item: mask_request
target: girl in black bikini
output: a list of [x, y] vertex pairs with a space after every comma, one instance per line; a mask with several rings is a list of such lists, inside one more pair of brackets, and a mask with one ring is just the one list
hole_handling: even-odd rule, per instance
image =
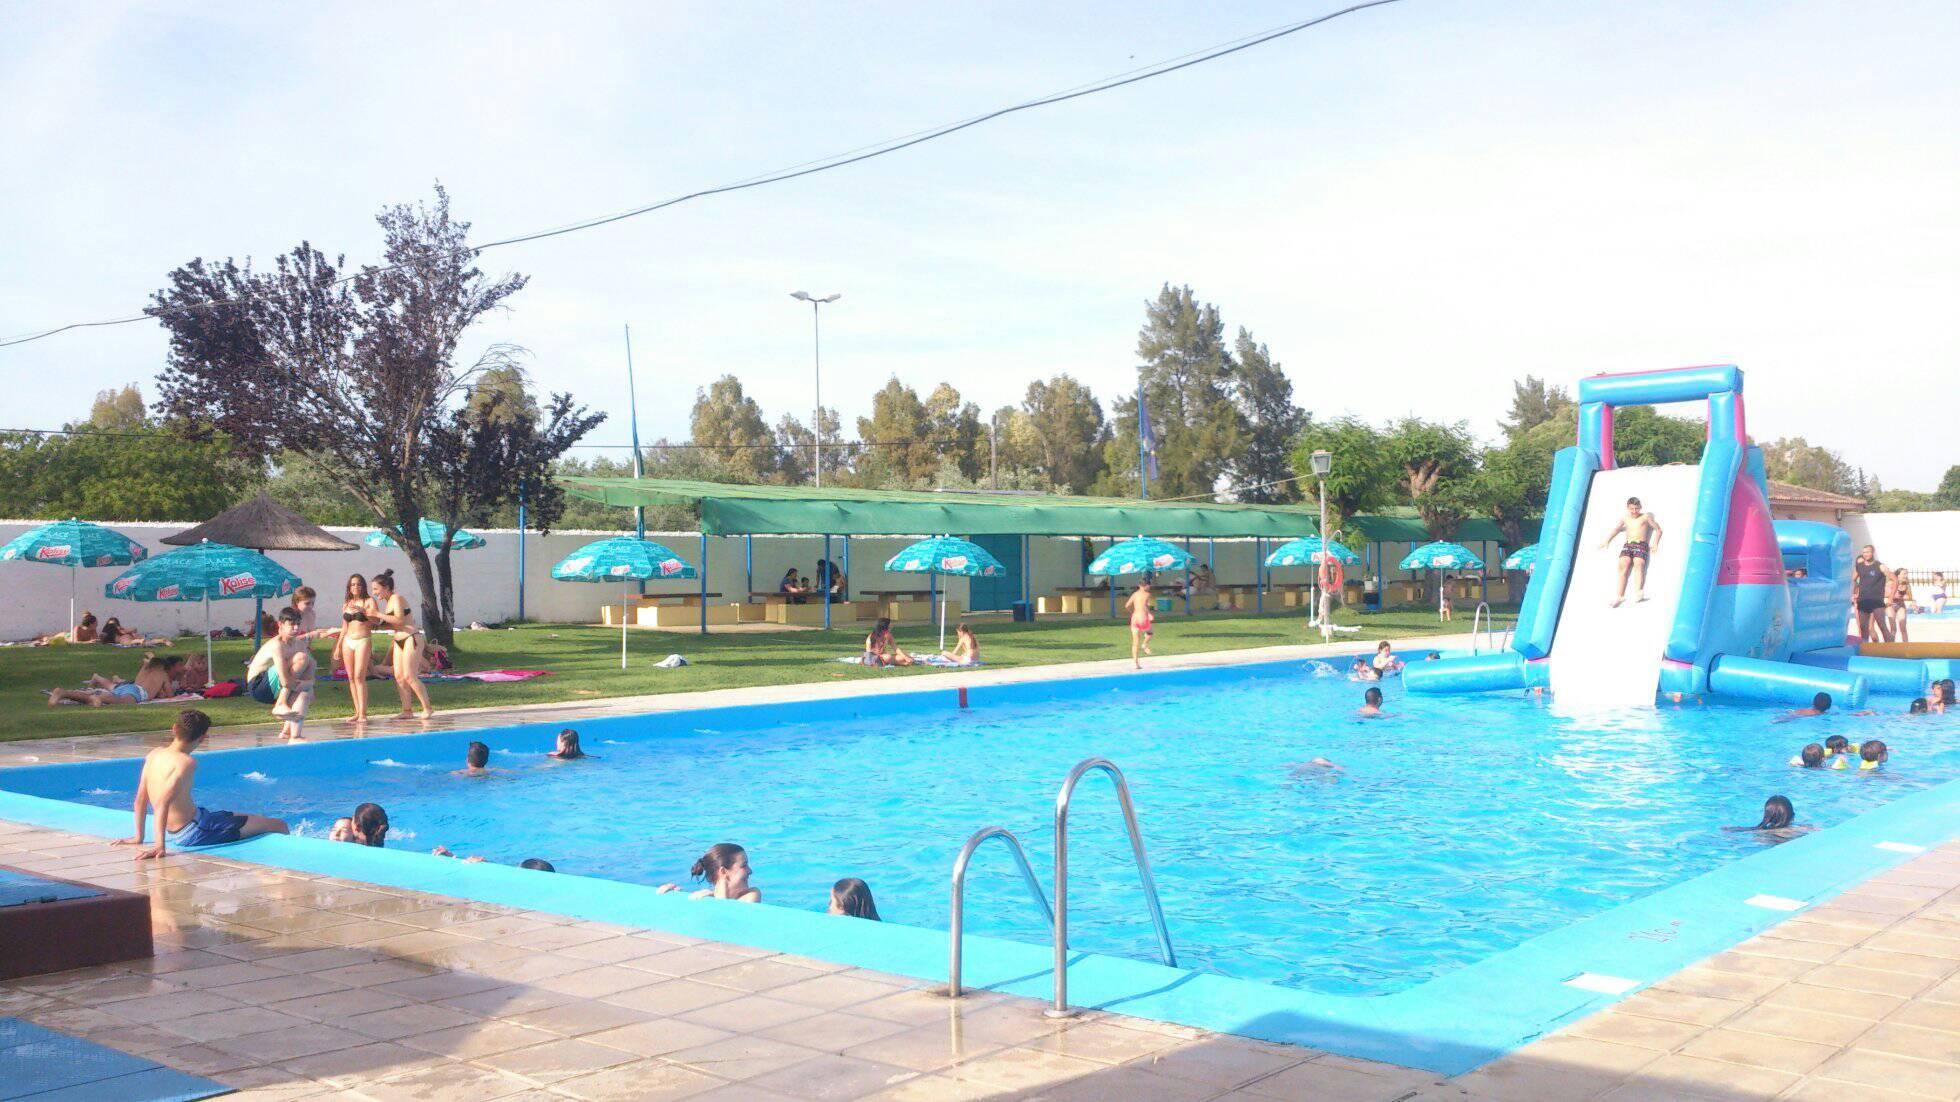
[[[400, 719], [416, 715], [426, 719], [431, 717], [432, 711], [426, 688], [421, 680], [425, 642], [412, 617], [412, 609], [396, 590], [391, 569], [372, 577], [372, 583], [380, 608], [380, 623], [394, 631], [391, 664], [401, 703]], [[419, 712], [411, 711], [411, 693], [420, 706]]]

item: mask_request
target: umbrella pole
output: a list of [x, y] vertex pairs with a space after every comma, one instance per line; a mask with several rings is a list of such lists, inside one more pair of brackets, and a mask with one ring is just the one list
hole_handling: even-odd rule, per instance
[[70, 611], [67, 624], [64, 630], [69, 634], [69, 642], [76, 642], [72, 635], [77, 622], [77, 586], [78, 568], [71, 564], [71, 593], [69, 605]]
[[213, 654], [211, 632], [210, 603], [208, 596], [203, 600], [205, 615], [205, 628], [204, 633], [207, 652], [207, 684], [214, 679]]
[[939, 651], [944, 651], [946, 612], [946, 597], [942, 591], [940, 604], [939, 627]]
[[627, 649], [628, 643], [627, 625], [628, 607], [630, 598], [631, 582], [623, 583], [622, 596], [621, 635], [621, 669], [625, 671], [628, 667]]

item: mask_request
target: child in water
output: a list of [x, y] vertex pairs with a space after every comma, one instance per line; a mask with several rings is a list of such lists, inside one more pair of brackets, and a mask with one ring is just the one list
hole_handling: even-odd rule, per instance
[[[1862, 743], [1856, 755], [1858, 762], [1857, 769], [1862, 772], [1876, 770], [1889, 758], [1889, 749], [1883, 741], [1874, 739]], [[1850, 768], [1848, 763], [1852, 758], [1852, 754], [1846, 753], [1838, 757], [1831, 768], [1840, 770]]]
[[579, 734], [575, 729], [565, 728], [558, 733], [554, 750], [547, 753], [547, 757], [560, 760], [578, 760], [586, 757], [581, 748]]
[[828, 914], [867, 919], [873, 921], [881, 921], [871, 892], [865, 881], [857, 878], [843, 878], [836, 882], [831, 889], [828, 908]]
[[1349, 679], [1359, 681], [1378, 681], [1381, 677], [1365, 658], [1358, 657], [1353, 660], [1349, 670]]
[[1824, 743], [1825, 753], [1827, 760], [1848, 753], [1850, 749], [1847, 737], [1840, 735], [1833, 735], [1827, 737]]
[[1382, 677], [1402, 671], [1404, 664], [1401, 659], [1393, 654], [1390, 642], [1383, 640], [1378, 643], [1376, 652], [1371, 662], [1373, 669]]
[[1777, 718], [1774, 722], [1785, 722], [1791, 719], [1813, 717], [1825, 714], [1831, 709], [1833, 701], [1829, 693], [1819, 692], [1814, 695], [1811, 707], [1798, 709]]
[[[730, 843], [720, 843], [710, 848], [690, 869], [691, 877], [705, 882], [707, 886], [690, 894], [690, 899], [713, 898], [753, 903], [761, 901], [762, 893], [750, 884], [751, 870], [744, 847]], [[660, 886], [657, 891], [664, 893], [680, 890], [677, 884], [669, 883]]]
[[477, 777], [487, 775], [497, 771], [488, 767], [490, 751], [487, 745], [479, 741], [471, 741], [466, 748], [466, 766], [462, 769], [453, 771], [452, 775]]
[[1804, 768], [1819, 769], [1824, 768], [1826, 763], [1826, 752], [1823, 745], [1816, 743], [1804, 745], [1799, 755], [1791, 760], [1790, 764]]
[[1356, 714], [1362, 717], [1380, 717], [1386, 714], [1382, 711], [1383, 695], [1380, 689], [1376, 687], [1369, 687], [1364, 694], [1364, 703]]
[[1761, 820], [1756, 825], [1748, 827], [1726, 827], [1722, 829], [1732, 832], [1753, 832], [1770, 840], [1779, 842], [1813, 830], [1812, 826], [1795, 824], [1793, 804], [1783, 795], [1773, 795], [1765, 803]]

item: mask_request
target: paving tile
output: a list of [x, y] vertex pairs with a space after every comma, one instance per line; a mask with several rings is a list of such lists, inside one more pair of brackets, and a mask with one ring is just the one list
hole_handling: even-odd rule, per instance
[[1515, 1054], [1521, 1060], [1537, 1062], [1546, 1066], [1614, 1076], [1624, 1076], [1657, 1059], [1660, 1054], [1653, 1049], [1576, 1036], [1553, 1036], [1520, 1048]]
[[475, 1016], [450, 1008], [428, 1004], [412, 1003], [405, 1006], [356, 1015], [339, 1020], [336, 1024], [371, 1038], [382, 1040], [396, 1040], [420, 1034], [471, 1024], [478, 1020]]
[[1619, 1012], [1615, 1008], [1585, 1017], [1565, 1030], [1562, 1035], [1583, 1037], [1640, 1047], [1662, 1052], [1674, 1050], [1701, 1033], [1704, 1027], [1686, 1023]]
[[747, 992], [760, 992], [829, 974], [795, 965], [786, 964], [769, 958], [742, 961], [695, 973], [691, 976], [695, 981], [730, 987]]
[[727, 1001], [688, 1011], [678, 1016], [685, 1019], [714, 1027], [745, 1032], [761, 1032], [773, 1028], [835, 1016], [837, 1012], [827, 1012], [802, 1004], [773, 999], [761, 995], [747, 994]]
[[167, 1015], [156, 1018], [155, 1022], [159, 1027], [192, 1041], [209, 1042], [310, 1024], [307, 1019], [260, 1007], [244, 1006], [181, 1018], [172, 1018]]
[[698, 1048], [733, 1037], [735, 1033], [675, 1018], [661, 1018], [642, 1021], [585, 1035], [583, 1039], [590, 1043], [606, 1045], [630, 1054], [643, 1057], [660, 1056], [680, 1050]]
[[1262, 1097], [1312, 1102], [1389, 1102], [1408, 1094], [1412, 1089], [1407, 1082], [1364, 1074], [1347, 1068], [1325, 1065], [1309, 1061], [1282, 1070], [1246, 1085], [1243, 1089], [1246, 1093]]
[[1873, 1024], [1868, 1020], [1769, 1004], [1763, 1004], [1746, 1010], [1727, 1021], [1724, 1028], [1821, 1044], [1843, 1046], [1851, 1044]]
[[1882, 994], [1905, 998], [1916, 995], [1934, 986], [1937, 981], [1933, 978], [1905, 973], [1879, 970], [1838, 963], [1818, 966], [1804, 977], [1804, 982], [1813, 985], [1867, 993]]
[[598, 1001], [660, 1015], [672, 1015], [727, 1001], [740, 996], [735, 990], [681, 979], [672, 979], [603, 998]]
[[813, 1102], [848, 1102], [917, 1077], [919, 1073], [894, 1066], [836, 1054], [823, 1054], [778, 1070], [757, 1076], [742, 1085], [773, 1090]]
[[461, 1060], [469, 1060], [557, 1039], [557, 1034], [504, 1021], [485, 1020], [466, 1025], [453, 1027], [403, 1038], [399, 1043], [412, 1049]]
[[472, 1062], [543, 1084], [550, 1084], [565, 1079], [632, 1062], [635, 1057], [618, 1049], [568, 1038], [558, 1038], [545, 1042], [477, 1057]]
[[210, 1046], [266, 1063], [281, 1063], [301, 1057], [371, 1043], [371, 1038], [358, 1033], [317, 1023], [308, 1022], [295, 1027], [212, 1041]]
[[1313, 1055], [1311, 1050], [1220, 1037], [1181, 1045], [1132, 1060], [1131, 1065], [1158, 1074], [1197, 1083], [1221, 1090], [1236, 1088], [1302, 1062]]
[[1853, 991], [1796, 983], [1782, 988], [1762, 1000], [1765, 1004], [1874, 1021], [1885, 1018], [1906, 1001], [1898, 996]]
[[1650, 988], [1627, 997], [1614, 1006], [1614, 1011], [1702, 1026], [1713, 1026], [1732, 1016], [1750, 1004], [1748, 1000], [1728, 999]]
[[441, 1057], [387, 1042], [376, 1042], [282, 1061], [280, 1067], [298, 1074], [341, 1089], [413, 1071], [429, 1069], [447, 1062]]
[[1666, 1055], [1641, 1070], [1640, 1078], [1670, 1089], [1704, 1093], [1723, 1099], [1737, 1093], [1746, 1096], [1770, 1096], [1787, 1089], [1798, 1081], [1798, 1074], [1759, 1067], [1751, 1067], [1689, 1055], [1684, 1052]]
[[1856, 1048], [1860, 1051], [1877, 1052], [1952, 1065], [1951, 1074], [1956, 1083], [1956, 1090], [1960, 1090], [1960, 1033], [1923, 1028], [1889, 1019], [1875, 1026], [1858, 1040]]
[[507, 1097], [532, 1089], [533, 1083], [492, 1069], [465, 1064], [447, 1064], [368, 1084], [362, 1084], [351, 1092], [358, 1097], [378, 1102], [476, 1102]]
[[1864, 1086], [1898, 1091], [1926, 1098], [1952, 1099], [1960, 1096], [1960, 1077], [1956, 1077], [1951, 1065], [1868, 1051], [1848, 1051], [1834, 1057], [1815, 1071], [1814, 1077]]
[[1786, 1073], [1800, 1074], [1809, 1071], [1840, 1050], [1838, 1043], [1822, 1044], [1719, 1027], [1683, 1046], [1681, 1052], [1686, 1055]]
[[1184, 1080], [1158, 1075], [1129, 1066], [1103, 1067], [1093, 1073], [1043, 1089], [1035, 1096], [1046, 1102], [1105, 1102], [1110, 1099], [1121, 1099], [1125, 1102], [1202, 1102], [1216, 1095], [1211, 1088]]
[[1960, 1034], [1960, 1004], [1942, 1003], [1927, 1001], [1916, 1001], [1902, 1006], [1888, 1017], [1886, 1021]]
[[[1747, 975], [1719, 970], [1697, 965], [1682, 970], [1655, 984], [1652, 989], [1747, 1002], [1761, 999], [1785, 982], [1784, 978]], [[1827, 965], [1814, 970], [1819, 971], [1832, 967]]]
[[702, 1045], [684, 1048], [665, 1054], [666, 1059], [727, 1080], [743, 1081], [787, 1067], [822, 1054], [812, 1049], [767, 1038], [736, 1035]]
[[650, 1016], [646, 1012], [590, 1000], [578, 1000], [573, 1002], [536, 1010], [502, 1015], [507, 1020], [567, 1037], [577, 1037], [645, 1020]]
[[854, 977], [847, 972], [819, 976], [771, 989], [769, 993], [770, 997], [803, 1004], [823, 1009], [837, 1009], [890, 996], [893, 992], [889, 985]]
[[1027, 1091], [1047, 1087], [1094, 1073], [1105, 1066], [1089, 1060], [1026, 1048], [1009, 1047], [970, 1058], [942, 1072], [956, 1078], [985, 1083], [1010, 1091]]
[[[590, 1102], [634, 1102], [706, 1097], [707, 1093], [731, 1086], [726, 1081], [683, 1066], [655, 1060], [644, 1060], [560, 1081], [552, 1087], [563, 1096]], [[746, 1084], [741, 1084], [742, 1091], [733, 1097], [754, 1100], [758, 1095]]]
[[315, 996], [269, 1003], [270, 1009], [318, 1021], [336, 1021], [342, 1018], [400, 1007], [411, 1003], [407, 998], [372, 988], [335, 989]]
[[[836, 1012], [820, 1013], [810, 1016], [803, 1016], [782, 1024], [761, 1027], [749, 1026], [747, 1030], [756, 1034], [834, 1054], [906, 1031], [908, 1027], [900, 1023]], [[696, 1014], [711, 1014], [719, 1008], [712, 1007]]]

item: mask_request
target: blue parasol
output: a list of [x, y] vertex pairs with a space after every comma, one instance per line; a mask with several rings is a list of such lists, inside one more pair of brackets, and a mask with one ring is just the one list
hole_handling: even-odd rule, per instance
[[1194, 557], [1175, 545], [1153, 538], [1139, 537], [1115, 544], [1094, 559], [1087, 569], [1088, 574], [1103, 576], [1180, 571], [1187, 569]]
[[[1274, 550], [1265, 560], [1266, 567], [1292, 567], [1318, 565], [1322, 556], [1322, 541], [1317, 535], [1293, 540]], [[1327, 541], [1327, 551], [1336, 561], [1349, 565], [1358, 565], [1361, 561], [1360, 557], [1337, 541]]]
[[201, 602], [205, 605], [207, 668], [211, 662], [209, 605], [212, 600], [277, 598], [291, 594], [300, 584], [299, 577], [267, 557], [252, 550], [206, 541], [140, 561], [103, 587], [106, 598], [144, 602]]
[[0, 548], [0, 562], [13, 560], [70, 567], [71, 591], [68, 630], [72, 631], [76, 621], [76, 595], [79, 568], [129, 565], [149, 558], [148, 547], [121, 533], [94, 523], [72, 518], [67, 521], [54, 522], [27, 531]]
[[[1415, 548], [1401, 560], [1400, 567], [1407, 570], [1461, 569], [1481, 569], [1484, 565], [1483, 560], [1462, 545], [1446, 541], [1436, 541]], [[1438, 588], [1438, 604], [1440, 609], [1442, 599], [1442, 589]]]
[[[440, 545], [449, 532], [446, 526], [434, 520], [422, 518], [417, 526], [421, 543], [426, 547], [434, 548]], [[465, 550], [482, 548], [488, 543], [483, 537], [463, 529], [457, 529], [452, 550]], [[368, 546], [390, 548], [399, 546], [393, 531], [378, 529], [368, 533], [362, 541]]]
[[1506, 570], [1521, 570], [1529, 573], [1534, 570], [1539, 557], [1539, 546], [1535, 544], [1517, 550], [1503, 560], [1502, 565]]
[[[885, 571], [973, 577], [999, 577], [1006, 573], [1005, 567], [985, 549], [970, 541], [950, 536], [940, 536], [919, 541], [904, 548], [884, 564]], [[945, 599], [942, 591], [939, 620], [940, 648], [944, 649]]]
[[653, 579], [684, 579], [697, 577], [696, 569], [664, 544], [642, 538], [621, 536], [594, 542], [580, 548], [554, 566], [550, 575], [557, 581], [600, 582], [618, 581], [622, 584], [621, 647], [621, 669], [627, 668], [627, 637], [630, 588], [632, 582]]

